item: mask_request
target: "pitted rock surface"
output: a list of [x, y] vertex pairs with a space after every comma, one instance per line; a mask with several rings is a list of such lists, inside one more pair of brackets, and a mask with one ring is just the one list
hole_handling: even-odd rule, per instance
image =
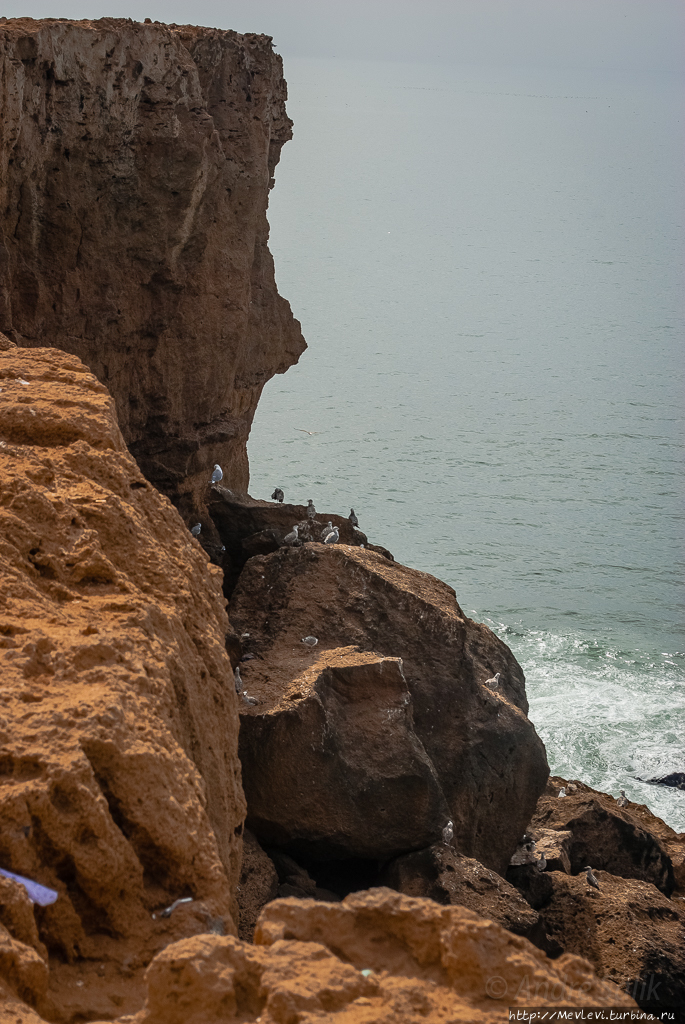
[[[229, 629], [220, 577], [167, 500], [147, 483], [122, 442], [109, 393], [76, 357], [56, 350], [10, 348], [0, 354], [0, 723], [0, 866], [58, 890], [57, 903], [27, 912], [21, 886], [3, 880], [0, 890], [1, 921], [13, 936], [15, 991], [25, 996], [38, 966], [49, 976], [46, 993], [36, 984], [28, 995], [51, 1020], [91, 1019], [116, 1006], [139, 1007], [142, 971], [157, 950], [179, 936], [206, 931], [219, 918], [225, 931], [234, 932], [234, 888], [239, 878], [244, 805], [237, 752], [237, 701], [224, 638]], [[165, 919], [151, 917], [182, 895], [194, 898]], [[26, 953], [16, 958], [17, 942]]]
[[234, 1024], [257, 1021], [261, 1024], [396, 1024], [501, 1023], [510, 1007], [546, 1007], [560, 994], [577, 1006], [634, 1008], [636, 1003], [610, 983], [598, 980], [586, 960], [567, 954], [552, 962], [527, 941], [461, 907], [441, 907], [429, 900], [407, 898], [384, 888], [350, 896], [338, 904], [283, 898], [270, 903], [259, 918], [254, 946], [231, 937], [199, 936], [170, 945], [152, 962], [147, 973], [146, 1008], [113, 1024]]

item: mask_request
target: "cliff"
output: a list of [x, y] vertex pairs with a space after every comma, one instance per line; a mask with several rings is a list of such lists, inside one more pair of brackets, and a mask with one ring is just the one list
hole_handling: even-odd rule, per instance
[[[155, 953], [176, 938], [212, 929], [234, 934], [237, 921], [235, 893], [241, 866], [241, 835], [245, 811], [237, 749], [238, 717], [232, 669], [224, 644], [228, 626], [219, 570], [212, 566], [167, 499], [146, 482], [125, 447], [107, 391], [74, 356], [51, 349], [10, 349], [0, 354], [0, 866], [54, 889], [59, 894], [54, 905], [33, 908], [23, 887], [2, 877], [0, 884], [0, 976], [18, 994], [27, 996], [49, 1020], [81, 1020], [141, 1005], [141, 972]], [[167, 919], [158, 914], [180, 896], [194, 899]]]
[[272, 51], [270, 37], [193, 27], [104, 19], [93, 22], [0, 20], [0, 330], [23, 347], [54, 346], [79, 356], [113, 395], [123, 437], [146, 477], [188, 515], [195, 511], [214, 462], [221, 463], [228, 487], [246, 492], [249, 476], [245, 445], [263, 384], [296, 362], [306, 345], [287, 302], [278, 295], [268, 242], [267, 202], [281, 148], [291, 136], [281, 58]]
[[[1, 319], [14, 342], [0, 333], [0, 1018], [25, 1024], [270, 1022], [499, 1020], [509, 1005], [629, 1006], [683, 1000], [682, 891], [685, 841], [648, 813], [582, 785], [549, 778], [545, 750], [529, 720], [523, 673], [510, 650], [486, 627], [467, 618], [447, 584], [401, 565], [342, 518], [248, 497], [245, 440], [262, 385], [297, 359], [304, 342], [272, 279], [265, 212], [272, 171], [289, 130], [280, 65], [266, 37], [129, 22], [0, 21]], [[54, 889], [54, 902], [34, 903], [35, 892], [6, 871]], [[328, 518], [340, 527], [340, 544], [319, 543]], [[215, 460], [225, 467], [224, 484], [208, 484]], [[586, 884], [586, 863], [595, 867], [600, 887]], [[200, 519], [201, 545], [186, 527]], [[297, 520], [301, 537], [284, 543]]]

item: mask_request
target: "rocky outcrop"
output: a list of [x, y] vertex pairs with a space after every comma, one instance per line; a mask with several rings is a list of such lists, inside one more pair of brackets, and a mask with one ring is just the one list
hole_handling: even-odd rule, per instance
[[[545, 793], [540, 800], [530, 824], [532, 831], [545, 828], [572, 833], [568, 847], [571, 873], [577, 874], [588, 864], [624, 878], [636, 878], [651, 882], [668, 896], [673, 892], [675, 881], [671, 858], [653, 829], [646, 828], [628, 806], [620, 807], [614, 798], [579, 782], [572, 783], [572, 792], [568, 793], [568, 783], [555, 777], [550, 779]], [[560, 798], [557, 794], [563, 786], [568, 794]]]
[[184, 515], [197, 515], [214, 462], [222, 464], [228, 486], [244, 491], [248, 483], [246, 441], [261, 390], [269, 378], [293, 365], [305, 347], [298, 323], [276, 289], [268, 243], [267, 201], [281, 147], [291, 136], [281, 58], [272, 51], [270, 37], [204, 28], [104, 19], [99, 21], [33, 20], [0, 20], [0, 329], [24, 346], [55, 346], [79, 356], [114, 395], [123, 436], [146, 477], [173, 499]]
[[[506, 877], [534, 909], [539, 911], [548, 940], [560, 949], [586, 955], [600, 976], [614, 981], [646, 1009], [660, 1009], [685, 1005], [685, 916], [682, 897], [672, 883], [680, 884], [685, 838], [676, 834], [644, 806], [629, 802], [623, 807], [611, 796], [595, 790], [581, 782], [554, 777], [550, 779], [523, 841], [512, 858]], [[588, 886], [584, 869], [589, 863], [598, 881], [599, 889]]]
[[619, 877], [594, 869], [600, 890], [588, 886], [584, 873], [573, 877], [556, 871], [548, 875], [552, 891], [542, 910], [546, 929], [565, 951], [581, 955], [591, 962], [599, 977], [612, 981], [645, 1008], [685, 1007], [685, 914], [682, 901], [669, 900], [653, 885], [647, 882]]
[[367, 547], [393, 560], [392, 555], [382, 546], [369, 544], [366, 534], [352, 526], [349, 519], [332, 513], [320, 514], [309, 520], [306, 505], [295, 505], [254, 499], [247, 495], [237, 495], [220, 483], [209, 488], [206, 504], [207, 514], [202, 523], [201, 542], [210, 556], [223, 566], [226, 596], [230, 596], [242, 570], [249, 558], [274, 552], [283, 546], [284, 537], [298, 525], [298, 539], [293, 546], [301, 547], [303, 543], [319, 541], [329, 522], [338, 529], [340, 543]]
[[144, 1011], [126, 1019], [126, 1024], [215, 1024], [257, 1020], [265, 1024], [292, 1024], [297, 1021], [375, 1022], [379, 1024], [437, 1024], [451, 1019], [486, 1024], [501, 1020], [508, 1007], [535, 1007], [553, 1004], [634, 1008], [634, 1001], [607, 982], [598, 981], [585, 959], [567, 954], [553, 963], [530, 944], [466, 909], [440, 906], [428, 900], [412, 899], [384, 889], [376, 889], [335, 904], [285, 898], [270, 904], [260, 916], [253, 947], [231, 937], [201, 936], [171, 945], [153, 961], [147, 973], [148, 992]]
[[429, 848], [404, 855], [391, 862], [384, 871], [384, 883], [390, 887], [409, 896], [427, 898], [443, 905], [462, 906], [498, 923], [513, 933], [527, 937], [536, 944], [545, 938], [539, 926], [540, 917], [512, 885], [496, 873], [486, 868], [476, 860], [462, 856], [446, 844], [436, 844]]
[[[385, 859], [433, 844], [451, 817], [458, 850], [502, 874], [545, 786], [548, 770], [543, 746], [528, 720], [523, 675], [511, 652], [489, 629], [464, 617], [451, 588], [428, 575], [399, 565], [378, 554], [354, 546], [311, 544], [249, 559], [229, 606], [231, 619], [253, 659], [241, 665], [243, 684], [259, 704], [250, 709], [243, 705], [240, 744], [249, 825], [261, 841], [292, 853], [322, 859], [350, 856]], [[498, 670], [502, 675], [498, 691], [482, 685]], [[308, 649], [300, 640], [308, 634], [318, 638], [318, 645]]]
[[[223, 639], [229, 630], [219, 570], [212, 567], [170, 503], [148, 484], [125, 447], [107, 391], [75, 356], [52, 349], [6, 349], [0, 356], [0, 731], [0, 866], [56, 889], [59, 898], [49, 907], [33, 907], [19, 883], [0, 879], [0, 922], [9, 935], [0, 938], [0, 971], [11, 989], [52, 1021], [84, 1020], [140, 1008], [142, 971], [154, 954], [175, 938], [213, 930], [235, 932], [234, 890], [239, 878], [244, 805], [237, 752], [238, 717], [232, 670]], [[193, 897], [165, 918], [158, 913], [180, 897]]]

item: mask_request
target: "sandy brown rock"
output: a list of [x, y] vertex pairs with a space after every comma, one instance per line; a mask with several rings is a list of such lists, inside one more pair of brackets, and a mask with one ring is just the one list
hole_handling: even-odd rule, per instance
[[674, 874], [671, 858], [654, 829], [649, 825], [661, 821], [650, 814], [634, 815], [630, 806], [620, 808], [615, 799], [579, 782], [572, 783], [575, 790], [562, 799], [558, 795], [560, 788], [568, 785], [565, 780], [554, 777], [549, 780], [546, 792], [541, 796], [530, 824], [531, 831], [544, 828], [572, 832], [572, 837], [568, 849], [572, 874], [578, 874], [587, 864], [626, 878], [636, 878], [651, 882], [669, 896], [674, 889]]
[[[339, 730], [328, 733], [318, 680], [330, 675], [332, 665], [345, 666], [357, 647], [368, 659], [401, 658], [409, 702], [398, 679], [396, 686], [347, 692], [348, 719], [357, 731], [355, 769], [379, 780], [363, 810], [368, 823], [356, 843], [380, 830], [392, 837], [380, 852], [368, 844], [364, 856], [391, 856], [430, 845], [442, 836], [440, 795], [427, 769], [430, 764], [455, 829], [455, 844], [460, 852], [503, 872], [546, 783], [547, 767], [544, 748], [528, 719], [523, 674], [508, 648], [486, 627], [464, 617], [452, 589], [435, 578], [354, 546], [310, 544], [249, 559], [233, 596], [229, 614], [247, 649], [257, 656], [240, 668], [247, 690], [261, 702], [254, 709], [242, 709], [241, 754], [250, 821], [256, 834], [271, 842], [286, 843], [293, 821], [291, 812], [298, 814], [298, 843], [310, 842], [320, 856], [339, 856], [351, 815], [341, 810], [342, 827], [333, 831], [339, 790], [329, 794], [327, 810], [318, 773], [337, 758]], [[395, 768], [383, 762], [392, 739], [394, 755], [403, 747], [405, 781], [400, 786]], [[413, 808], [425, 799], [425, 810], [414, 819], [390, 810], [400, 807], [402, 790]], [[284, 807], [283, 776], [299, 781], [299, 792]], [[503, 673], [498, 692], [482, 683], [496, 671]], [[309, 650], [300, 640], [309, 634], [319, 638], [319, 645]], [[293, 720], [298, 719], [297, 742], [291, 742]], [[331, 834], [335, 840], [326, 853], [322, 845]], [[274, 745], [274, 755], [265, 744], [266, 734]], [[253, 803], [253, 794], [259, 792], [259, 806]], [[305, 718], [304, 702], [313, 717]], [[267, 780], [265, 764], [273, 764]], [[387, 775], [387, 791], [379, 785]]]
[[291, 899], [273, 901], [262, 914], [256, 931], [260, 945], [249, 945], [231, 937], [200, 936], [170, 945], [153, 962], [147, 972], [148, 993], [144, 1011], [126, 1019], [126, 1024], [224, 1024], [259, 1020], [261, 1024], [308, 1024], [332, 1022], [343, 1024], [434, 1024], [460, 1021], [464, 1024], [500, 1024], [509, 1006], [543, 1006], [555, 999], [568, 998], [589, 1007], [635, 1007], [633, 1001], [610, 984], [598, 980], [585, 960], [567, 954], [553, 964], [528, 942], [462, 908], [438, 906], [430, 900], [410, 899], [383, 888], [348, 898], [341, 905]]
[[540, 937], [539, 916], [513, 886], [500, 876], [473, 859], [464, 857], [444, 844], [437, 844], [429, 848], [397, 858], [386, 867], [383, 880], [385, 885], [408, 896], [432, 899], [442, 905], [462, 906], [498, 923], [515, 934], [524, 936], [534, 941]]
[[[413, 727], [410, 696], [400, 661], [347, 650], [337, 650], [320, 655], [310, 673], [300, 675], [275, 709], [259, 705], [244, 714], [240, 736], [240, 752], [250, 828], [266, 843], [322, 860], [350, 857], [386, 859], [403, 850], [422, 847], [441, 831], [450, 815], [437, 775]], [[249, 693], [260, 696], [263, 688], [254, 683], [258, 669], [249, 662]]]
[[267, 202], [281, 147], [291, 136], [281, 58], [273, 52], [270, 37], [189, 26], [171, 26], [108, 18], [98, 21], [34, 20], [0, 20], [0, 330], [23, 346], [53, 345], [78, 355], [114, 395], [123, 436], [148, 479], [174, 499], [184, 513], [196, 515], [215, 461], [223, 466], [228, 486], [247, 490], [248, 466], [245, 445], [261, 389], [270, 378], [296, 362], [305, 345], [287, 302], [278, 295], [268, 243]]
[[632, 996], [640, 1005], [685, 1006], [685, 917], [682, 901], [670, 900], [653, 885], [645, 881], [615, 876], [593, 868], [600, 887], [599, 892], [587, 885], [585, 873], [572, 877], [556, 871], [548, 875], [553, 885], [552, 895], [542, 911], [547, 929], [566, 951], [583, 955], [591, 962], [599, 977], [610, 980]]
[[[150, 487], [125, 449], [109, 394], [76, 357], [51, 349], [16, 349], [0, 354], [0, 528], [0, 865], [58, 890], [59, 898], [53, 906], [33, 909], [39, 942], [24, 908], [0, 892], [3, 922], [40, 962], [46, 947], [50, 970], [48, 994], [37, 1002], [53, 1020], [83, 1019], [141, 1005], [141, 971], [156, 951], [172, 940], [217, 926], [232, 932], [244, 810], [237, 750], [238, 719], [232, 672], [223, 641], [228, 627], [220, 578], [167, 499]], [[151, 917], [181, 895], [195, 898], [165, 919]]]
[[241, 873], [236, 895], [239, 908], [239, 923], [238, 934], [243, 941], [252, 942], [255, 924], [265, 904], [277, 897], [279, 878], [273, 862], [264, 851], [252, 833], [246, 828], [243, 834], [243, 852]]

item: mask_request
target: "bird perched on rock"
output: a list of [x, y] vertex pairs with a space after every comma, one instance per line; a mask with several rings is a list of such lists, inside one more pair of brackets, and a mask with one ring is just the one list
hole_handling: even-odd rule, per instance
[[252, 697], [247, 694], [247, 691], [243, 691], [242, 696], [243, 702], [248, 705], [254, 706], [259, 703], [258, 699]]
[[308, 499], [307, 514], [309, 519], [314, 519], [316, 514], [316, 510], [312, 499]]
[[317, 645], [318, 641], [316, 637], [310, 635], [302, 638], [301, 641], [302, 643], [311, 648]]
[[284, 493], [282, 489], [276, 487], [271, 497], [273, 501], [274, 500], [282, 504], [284, 500]]
[[219, 464], [215, 464], [211, 479], [211, 483], [214, 484], [221, 482], [223, 479], [223, 472]]
[[320, 540], [325, 543], [325, 538], [327, 534], [331, 532], [333, 528], [332, 521], [329, 521], [322, 529], [320, 533]]
[[284, 537], [283, 544], [290, 546], [294, 545], [298, 539], [298, 526], [294, 524], [293, 530]]
[[323, 538], [323, 544], [336, 544], [339, 539], [339, 532], [338, 527], [333, 527]]
[[359, 524], [358, 519], [352, 507], [350, 510], [349, 520], [352, 526], [356, 528]]
[[239, 667], [237, 665], [234, 671], [234, 680], [236, 693], [240, 693], [242, 686], [242, 681]]
[[445, 826], [442, 831], [442, 840], [444, 844], [450, 846], [454, 837], [454, 826], [452, 820], [448, 820], [447, 824]]
[[616, 802], [619, 807], [625, 807], [629, 802], [625, 794], [625, 790], [620, 791], [621, 795]]
[[499, 684], [499, 681], [501, 673], [497, 672], [495, 676], [486, 680], [484, 684], [485, 685], [493, 689], [497, 688]]
[[601, 891], [597, 880], [593, 873], [591, 866], [586, 866], [584, 869], [586, 873], [587, 884]]
[[201, 532], [201, 523], [198, 523], [192, 527], [190, 531], [193, 536], [197, 538]]
[[565, 787], [561, 787], [558, 794], [558, 798], [564, 798], [567, 796], [566, 792]]
[[544, 851], [542, 851], [539, 859], [537, 862], [537, 867], [538, 871], [543, 872], [545, 871], [547, 864], [546, 857]]

